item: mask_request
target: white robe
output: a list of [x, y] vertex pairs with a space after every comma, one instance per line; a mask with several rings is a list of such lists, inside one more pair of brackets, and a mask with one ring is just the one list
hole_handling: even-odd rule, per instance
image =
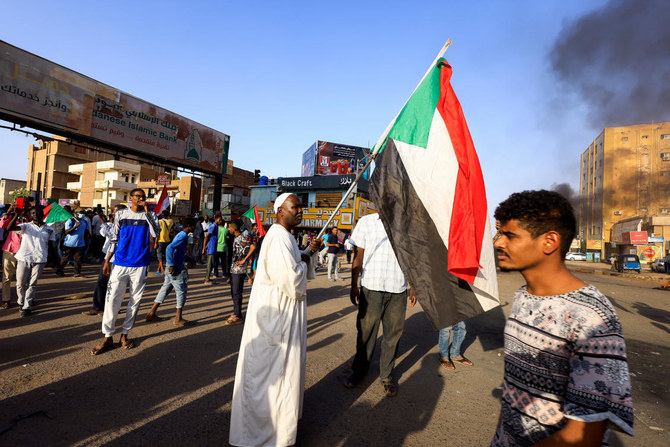
[[315, 277], [314, 269], [315, 257], [309, 265], [301, 260], [301, 253], [292, 235], [282, 225], [274, 224], [268, 231], [262, 245], [257, 264], [257, 269], [249, 301], [237, 364], [233, 395], [229, 442], [235, 446], [286, 446], [296, 444], [297, 422], [301, 417], [305, 378], [306, 342], [306, 296], [307, 280]]

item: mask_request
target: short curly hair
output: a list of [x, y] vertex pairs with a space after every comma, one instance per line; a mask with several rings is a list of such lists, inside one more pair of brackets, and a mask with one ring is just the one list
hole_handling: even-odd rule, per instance
[[496, 220], [504, 224], [511, 220], [518, 220], [523, 228], [526, 229], [534, 239], [550, 231], [557, 231], [561, 238], [561, 246], [562, 258], [568, 251], [576, 233], [576, 219], [573, 208], [567, 199], [556, 191], [538, 190], [532, 191], [528, 190], [518, 193], [514, 193], [507, 199], [499, 204], [495, 211], [494, 216]]

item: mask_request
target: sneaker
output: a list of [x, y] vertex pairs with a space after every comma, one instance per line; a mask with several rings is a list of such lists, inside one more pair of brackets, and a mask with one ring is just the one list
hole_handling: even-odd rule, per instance
[[22, 309], [20, 312], [20, 316], [23, 317], [27, 317], [31, 315], [31, 309]]
[[156, 270], [155, 275], [160, 276], [161, 276], [164, 274], [158, 271], [157, 272]]
[[335, 279], [331, 278], [329, 278], [329, 281], [334, 282], [335, 282]]

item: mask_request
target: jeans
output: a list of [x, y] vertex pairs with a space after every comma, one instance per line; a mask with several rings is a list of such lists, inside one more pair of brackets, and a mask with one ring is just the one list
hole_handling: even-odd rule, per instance
[[227, 271], [226, 267], [226, 263], [227, 259], [226, 252], [219, 252], [217, 251], [214, 255], [214, 261], [213, 272], [215, 276], [218, 275], [218, 270], [220, 266], [221, 272], [221, 276], [228, 276], [226, 272]]
[[164, 282], [155, 299], [154, 302], [158, 303], [162, 303], [168, 294], [174, 289], [176, 294], [176, 308], [178, 309], [183, 307], [186, 301], [188, 277], [188, 270], [184, 267], [174, 267], [175, 275], [171, 275], [168, 269], [166, 269]]
[[234, 310], [234, 315], [241, 318], [242, 316], [242, 310], [241, 312], [244, 281], [247, 274], [236, 274], [232, 273], [230, 276], [231, 293], [233, 302]]
[[337, 254], [333, 253], [327, 253], [328, 271], [328, 278], [331, 279], [334, 277], [338, 280], [340, 280], [338, 264]]
[[405, 323], [407, 291], [396, 293], [369, 290], [361, 286], [359, 298], [357, 321], [357, 339], [356, 354], [352, 365], [353, 373], [360, 378], [364, 377], [368, 371], [370, 362], [375, 350], [380, 321], [383, 326], [383, 338], [381, 344], [380, 367], [380, 379], [383, 381], [391, 379], [391, 374], [394, 367], [399, 341], [403, 331]]
[[31, 308], [35, 294], [36, 283], [46, 263], [30, 263], [22, 261], [18, 261], [16, 273], [16, 284], [18, 299], [18, 305], [22, 307], [22, 309], [27, 310]]
[[[438, 343], [441, 359], [456, 359], [461, 357], [461, 346], [466, 334], [465, 322], [460, 322], [456, 324], [444, 328], [439, 331], [439, 336]], [[453, 339], [450, 346], [450, 338], [453, 327]]]

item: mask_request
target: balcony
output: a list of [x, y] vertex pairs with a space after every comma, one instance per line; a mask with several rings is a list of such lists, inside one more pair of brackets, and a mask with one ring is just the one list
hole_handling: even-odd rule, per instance
[[77, 182], [68, 182], [67, 185], [67, 189], [73, 191], [81, 191], [82, 187], [82, 185], [81, 181]]

